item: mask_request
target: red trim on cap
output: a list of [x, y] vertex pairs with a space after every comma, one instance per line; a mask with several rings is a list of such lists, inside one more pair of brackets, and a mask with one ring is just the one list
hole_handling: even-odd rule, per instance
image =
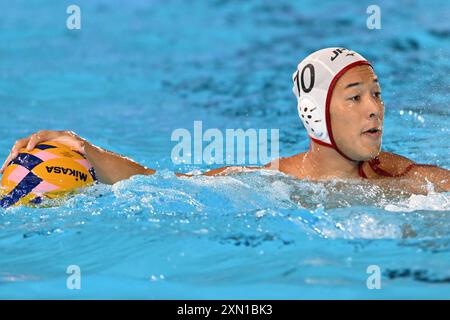
[[313, 137], [309, 136], [311, 140], [320, 145], [333, 148], [333, 145], [330, 144], [323, 141], [317, 139]]
[[341, 70], [335, 75], [330, 84], [327, 95], [325, 108], [325, 112], [327, 128], [328, 134], [332, 145], [326, 144], [332, 147], [340, 154], [345, 158], [351, 161], [355, 161], [347, 156], [342, 152], [338, 148], [335, 142], [333, 137], [331, 123], [330, 108], [331, 98], [334, 87], [339, 79], [345, 72], [354, 67], [360, 65], [367, 65], [372, 66], [367, 60], [359, 60], [348, 65]]

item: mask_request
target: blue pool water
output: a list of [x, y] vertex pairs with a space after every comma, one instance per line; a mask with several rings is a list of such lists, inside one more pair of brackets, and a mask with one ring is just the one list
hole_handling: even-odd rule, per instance
[[[402, 1], [391, 4], [378, 1], [382, 11], [382, 30], [366, 29], [366, 9], [370, 2], [336, 1], [144, 1], [78, 0], [82, 13], [82, 30], [65, 29], [67, 2], [21, 0], [0, 4], [0, 136], [0, 156], [5, 158], [14, 141], [39, 129], [70, 129], [98, 145], [130, 157], [159, 171], [155, 176], [133, 178], [111, 186], [97, 185], [55, 207], [0, 209], [0, 298], [76, 298], [215, 299], [219, 298], [282, 299], [317, 298], [450, 298], [450, 197], [448, 193], [421, 195], [390, 193], [366, 184], [342, 183], [313, 184], [266, 172], [224, 177], [175, 178], [173, 171], [210, 170], [208, 165], [174, 165], [171, 160], [171, 132], [178, 128], [192, 129], [194, 120], [202, 120], [204, 128], [280, 128], [280, 155], [285, 156], [306, 150], [309, 142], [298, 118], [291, 88], [291, 75], [300, 59], [321, 47], [344, 46], [356, 50], [373, 62], [382, 85], [386, 108], [383, 148], [418, 161], [450, 168], [449, 120], [450, 58], [450, 7], [446, 1]], [[67, 266], [78, 265], [81, 270], [81, 290], [67, 290]], [[381, 290], [369, 290], [366, 285], [369, 265], [381, 267]]]

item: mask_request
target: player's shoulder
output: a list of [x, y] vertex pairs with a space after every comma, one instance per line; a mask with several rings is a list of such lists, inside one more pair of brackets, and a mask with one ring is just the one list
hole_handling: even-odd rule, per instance
[[401, 169], [410, 165], [414, 163], [415, 162], [406, 157], [390, 152], [385, 151], [381, 151], [378, 157], [378, 160], [379, 158], [381, 164], [389, 166], [389, 165], [392, 166], [392, 169], [399, 168]]
[[300, 153], [291, 156], [285, 157], [281, 157], [264, 166], [265, 167], [263, 168], [276, 170], [288, 175], [290, 175], [298, 177], [299, 173], [299, 171], [302, 171], [301, 164], [304, 157], [306, 153]]
[[414, 162], [406, 157], [390, 152], [382, 151], [376, 158], [371, 160], [365, 165], [373, 174], [377, 174], [379, 176], [400, 176], [407, 172], [408, 170]]

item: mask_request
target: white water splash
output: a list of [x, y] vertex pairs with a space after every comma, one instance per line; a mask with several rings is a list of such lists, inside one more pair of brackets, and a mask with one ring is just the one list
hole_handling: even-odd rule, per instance
[[412, 195], [406, 200], [402, 201], [397, 204], [390, 204], [386, 205], [384, 209], [388, 211], [395, 212], [411, 212], [421, 210], [442, 211], [446, 211], [450, 210], [450, 193], [430, 193], [427, 195]]

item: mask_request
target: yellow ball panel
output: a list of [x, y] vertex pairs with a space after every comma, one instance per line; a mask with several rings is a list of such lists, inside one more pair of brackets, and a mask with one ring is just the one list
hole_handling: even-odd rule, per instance
[[32, 171], [38, 177], [51, 184], [58, 186], [60, 191], [64, 191], [82, 187], [93, 183], [94, 181], [88, 170], [74, 160], [67, 158], [56, 158], [44, 162], [36, 166]]

